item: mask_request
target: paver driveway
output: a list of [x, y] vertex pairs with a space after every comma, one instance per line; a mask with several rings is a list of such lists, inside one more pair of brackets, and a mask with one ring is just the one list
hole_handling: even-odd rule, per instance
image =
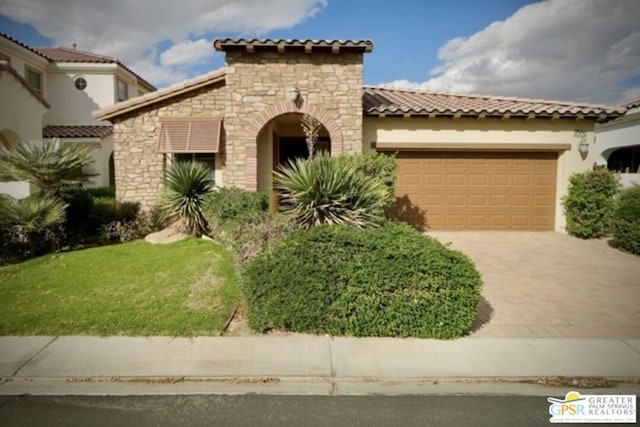
[[608, 246], [606, 240], [582, 240], [556, 232], [514, 232], [430, 231], [430, 235], [471, 257], [482, 275], [484, 283], [483, 298], [478, 318], [471, 334], [472, 337], [522, 337], [627, 338], [640, 338], [640, 257], [621, 252]]

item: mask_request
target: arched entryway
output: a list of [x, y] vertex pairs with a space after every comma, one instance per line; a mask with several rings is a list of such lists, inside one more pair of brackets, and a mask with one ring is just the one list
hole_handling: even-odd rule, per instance
[[[266, 123], [256, 138], [257, 146], [257, 190], [270, 196], [270, 205], [272, 210], [276, 210], [278, 203], [278, 196], [273, 187], [273, 171], [283, 167], [298, 158], [309, 158], [308, 146], [301, 122], [303, 115], [299, 113], [285, 113], [275, 117]], [[321, 123], [318, 130], [318, 138], [314, 149], [315, 153], [325, 152], [331, 154], [334, 149], [330, 133], [326, 127]]]
[[[271, 192], [271, 175], [273, 170], [275, 157], [280, 158], [280, 154], [274, 157], [274, 131], [277, 138], [291, 136], [305, 138], [299, 120], [303, 114], [308, 114], [319, 120], [322, 125], [321, 134], [328, 138], [331, 155], [341, 154], [343, 150], [343, 139], [341, 130], [335, 118], [323, 110], [307, 103], [300, 105], [293, 102], [284, 102], [272, 106], [257, 115], [252, 124], [247, 128], [244, 144], [246, 150], [245, 163], [245, 188], [249, 190]], [[280, 129], [291, 128], [285, 132]], [[268, 176], [269, 185], [265, 184]], [[284, 135], [290, 131], [295, 133]]]

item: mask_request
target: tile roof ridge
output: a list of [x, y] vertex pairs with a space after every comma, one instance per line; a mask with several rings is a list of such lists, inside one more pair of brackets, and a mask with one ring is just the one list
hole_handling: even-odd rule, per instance
[[[92, 52], [79, 49], [75, 48], [71, 48], [64, 46], [50, 46], [48, 47], [34, 47], [34, 49], [38, 50], [42, 49], [61, 50], [66, 52], [73, 53], [90, 56], [104, 60], [108, 60], [114, 62], [121, 63], [117, 58], [111, 56], [99, 54]], [[60, 61], [63, 62], [65, 61]]]
[[40, 52], [35, 49], [35, 48], [28, 45], [22, 42], [8, 34], [4, 32], [0, 31], [0, 36], [5, 38], [10, 41], [40, 56], [49, 61], [52, 61], [52, 59]]
[[435, 91], [423, 89], [403, 88], [398, 88], [391, 86], [382, 84], [380, 85], [365, 85], [364, 87], [368, 89], [378, 89], [409, 93], [423, 94], [462, 98], [476, 98], [488, 100], [507, 101], [535, 103], [559, 105], [569, 107], [589, 107], [605, 109], [617, 109], [621, 107], [604, 104], [594, 103], [581, 103], [572, 101], [568, 101], [549, 99], [520, 97], [496, 95], [472, 93], [454, 92]]

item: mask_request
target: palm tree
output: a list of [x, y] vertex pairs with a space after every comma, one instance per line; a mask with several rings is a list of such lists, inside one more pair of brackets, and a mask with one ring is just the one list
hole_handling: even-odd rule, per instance
[[4, 238], [4, 245], [13, 248], [15, 257], [33, 257], [48, 252], [61, 243], [62, 233], [62, 228], [65, 218], [66, 205], [62, 200], [42, 194], [36, 194], [23, 199], [16, 199], [6, 195], [0, 195], [0, 233]]
[[38, 187], [44, 193], [53, 197], [59, 197], [60, 189], [65, 186], [90, 182], [92, 177], [98, 175], [93, 169], [94, 161], [92, 157], [93, 147], [70, 143], [64, 144], [55, 138], [52, 142], [36, 141], [19, 143], [14, 149], [10, 150], [0, 145], [0, 181], [27, 181]]
[[187, 233], [201, 236], [207, 229], [207, 222], [203, 212], [204, 198], [213, 189], [213, 178], [209, 169], [206, 164], [199, 162], [175, 162], [166, 170], [166, 192], [160, 203], [160, 209], [162, 213], [162, 220], [181, 221], [180, 225]]

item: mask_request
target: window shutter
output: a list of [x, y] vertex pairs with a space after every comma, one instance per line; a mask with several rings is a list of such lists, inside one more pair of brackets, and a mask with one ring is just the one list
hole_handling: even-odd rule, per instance
[[218, 153], [219, 149], [221, 136], [222, 120], [218, 118], [161, 118], [160, 136], [158, 146], [158, 152], [165, 153]]

